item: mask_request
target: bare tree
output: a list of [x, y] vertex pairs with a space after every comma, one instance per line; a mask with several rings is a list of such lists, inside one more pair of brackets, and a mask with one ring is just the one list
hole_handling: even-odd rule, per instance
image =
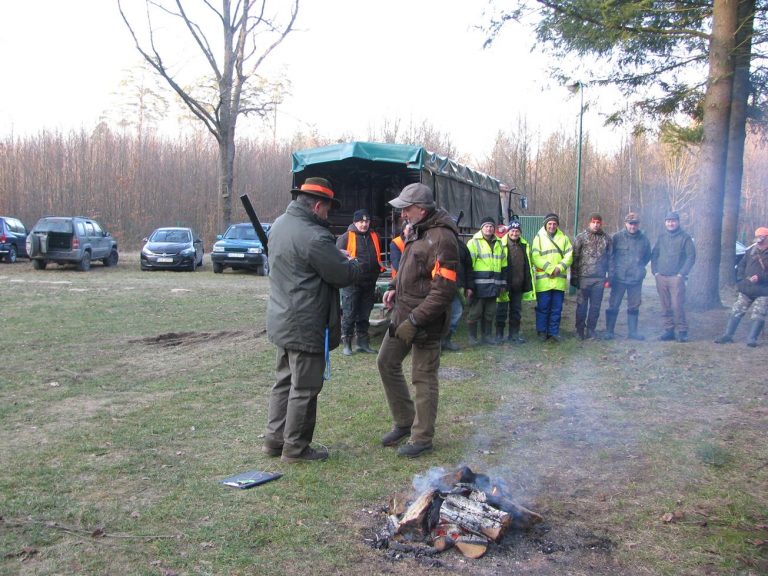
[[[215, 138], [219, 149], [219, 203], [222, 228], [231, 223], [235, 151], [235, 133], [238, 116], [253, 113], [264, 117], [275, 107], [274, 92], [261, 86], [249, 90], [248, 80], [257, 78], [256, 73], [265, 60], [292, 30], [298, 12], [299, 0], [291, 0], [289, 14], [285, 18], [268, 11], [268, 0], [221, 0], [221, 9], [214, 8], [212, 0], [199, 0], [198, 5], [192, 6], [191, 0], [145, 0], [146, 16], [146, 31], [142, 36], [124, 11], [122, 0], [117, 0], [118, 8], [140, 54], [169, 85]], [[213, 90], [188, 89], [181, 77], [181, 69], [162, 56], [159, 46], [161, 36], [174, 34], [174, 25], [184, 29], [206, 64], [211, 75], [207, 84], [214, 86]], [[222, 43], [221, 52], [217, 54], [214, 50], [215, 40]]]

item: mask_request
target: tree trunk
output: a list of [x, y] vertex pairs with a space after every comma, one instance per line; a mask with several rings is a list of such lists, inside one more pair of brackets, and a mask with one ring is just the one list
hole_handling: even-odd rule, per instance
[[726, 286], [735, 283], [735, 243], [737, 239], [743, 170], [744, 152], [746, 133], [747, 109], [750, 85], [749, 77], [755, 6], [755, 0], [741, 0], [739, 4], [738, 25], [735, 50], [735, 71], [731, 106], [724, 200], [724, 210], [720, 274], [720, 286]]
[[693, 230], [699, 256], [691, 274], [690, 291], [690, 304], [694, 309], [705, 310], [721, 306], [719, 291], [719, 276], [726, 162], [727, 156], [729, 122], [732, 94], [734, 63], [733, 53], [738, 17], [738, 0], [714, 0], [712, 33], [710, 38], [708, 83], [704, 103], [704, 137], [701, 160], [701, 182], [696, 221]]
[[220, 200], [219, 205], [221, 217], [221, 230], [225, 230], [231, 223], [232, 217], [232, 203], [234, 172], [235, 144], [234, 139], [234, 128], [226, 131], [223, 139], [219, 144], [219, 166], [220, 170], [219, 181]]

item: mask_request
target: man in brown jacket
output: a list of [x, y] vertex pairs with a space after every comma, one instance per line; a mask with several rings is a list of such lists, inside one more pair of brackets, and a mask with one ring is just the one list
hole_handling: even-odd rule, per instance
[[[438, 372], [440, 361], [441, 338], [447, 333], [450, 319], [450, 311], [457, 285], [458, 247], [458, 230], [453, 220], [445, 210], [436, 208], [432, 190], [424, 184], [416, 183], [405, 187], [397, 198], [390, 201], [391, 206], [402, 210], [402, 215], [413, 227], [406, 241], [395, 281], [383, 295], [383, 302], [386, 308], [393, 308], [390, 329], [385, 335], [376, 361], [394, 422], [394, 428], [382, 437], [383, 446], [397, 446], [402, 439], [410, 435], [410, 441], [399, 448], [398, 455], [414, 458], [431, 451], [438, 403]], [[403, 360], [412, 351], [412, 384], [416, 392], [412, 400], [402, 369]]]

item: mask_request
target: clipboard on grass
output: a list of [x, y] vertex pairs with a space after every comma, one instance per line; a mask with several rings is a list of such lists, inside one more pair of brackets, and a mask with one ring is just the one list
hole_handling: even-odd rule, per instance
[[254, 470], [230, 476], [219, 481], [220, 484], [241, 489], [248, 489], [277, 479], [281, 477], [283, 473], [275, 472], [269, 472]]

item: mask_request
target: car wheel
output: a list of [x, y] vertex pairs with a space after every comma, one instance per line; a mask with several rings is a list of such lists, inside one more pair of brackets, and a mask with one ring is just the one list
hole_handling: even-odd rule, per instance
[[17, 250], [16, 246], [12, 245], [11, 245], [8, 253], [5, 257], [5, 262], [8, 263], [15, 263], [17, 260]]
[[212, 265], [213, 267], [213, 272], [219, 274], [217, 273], [222, 273], [224, 269], [224, 267], [221, 263], [215, 262], [214, 261]]
[[196, 258], [193, 257], [189, 269], [190, 272], [195, 272], [197, 267], [197, 262]]
[[103, 264], [108, 267], [116, 266], [118, 262], [119, 256], [117, 251], [113, 250], [110, 255], [102, 260]]
[[268, 276], [269, 274], [269, 265], [267, 260], [265, 260], [263, 264], [258, 268], [257, 274], [263, 276]]
[[32, 261], [33, 267], [36, 270], [45, 270], [47, 263], [45, 260], [39, 259], [35, 259]]
[[78, 269], [83, 272], [87, 272], [91, 266], [91, 254], [89, 251], [85, 251], [78, 265]]

